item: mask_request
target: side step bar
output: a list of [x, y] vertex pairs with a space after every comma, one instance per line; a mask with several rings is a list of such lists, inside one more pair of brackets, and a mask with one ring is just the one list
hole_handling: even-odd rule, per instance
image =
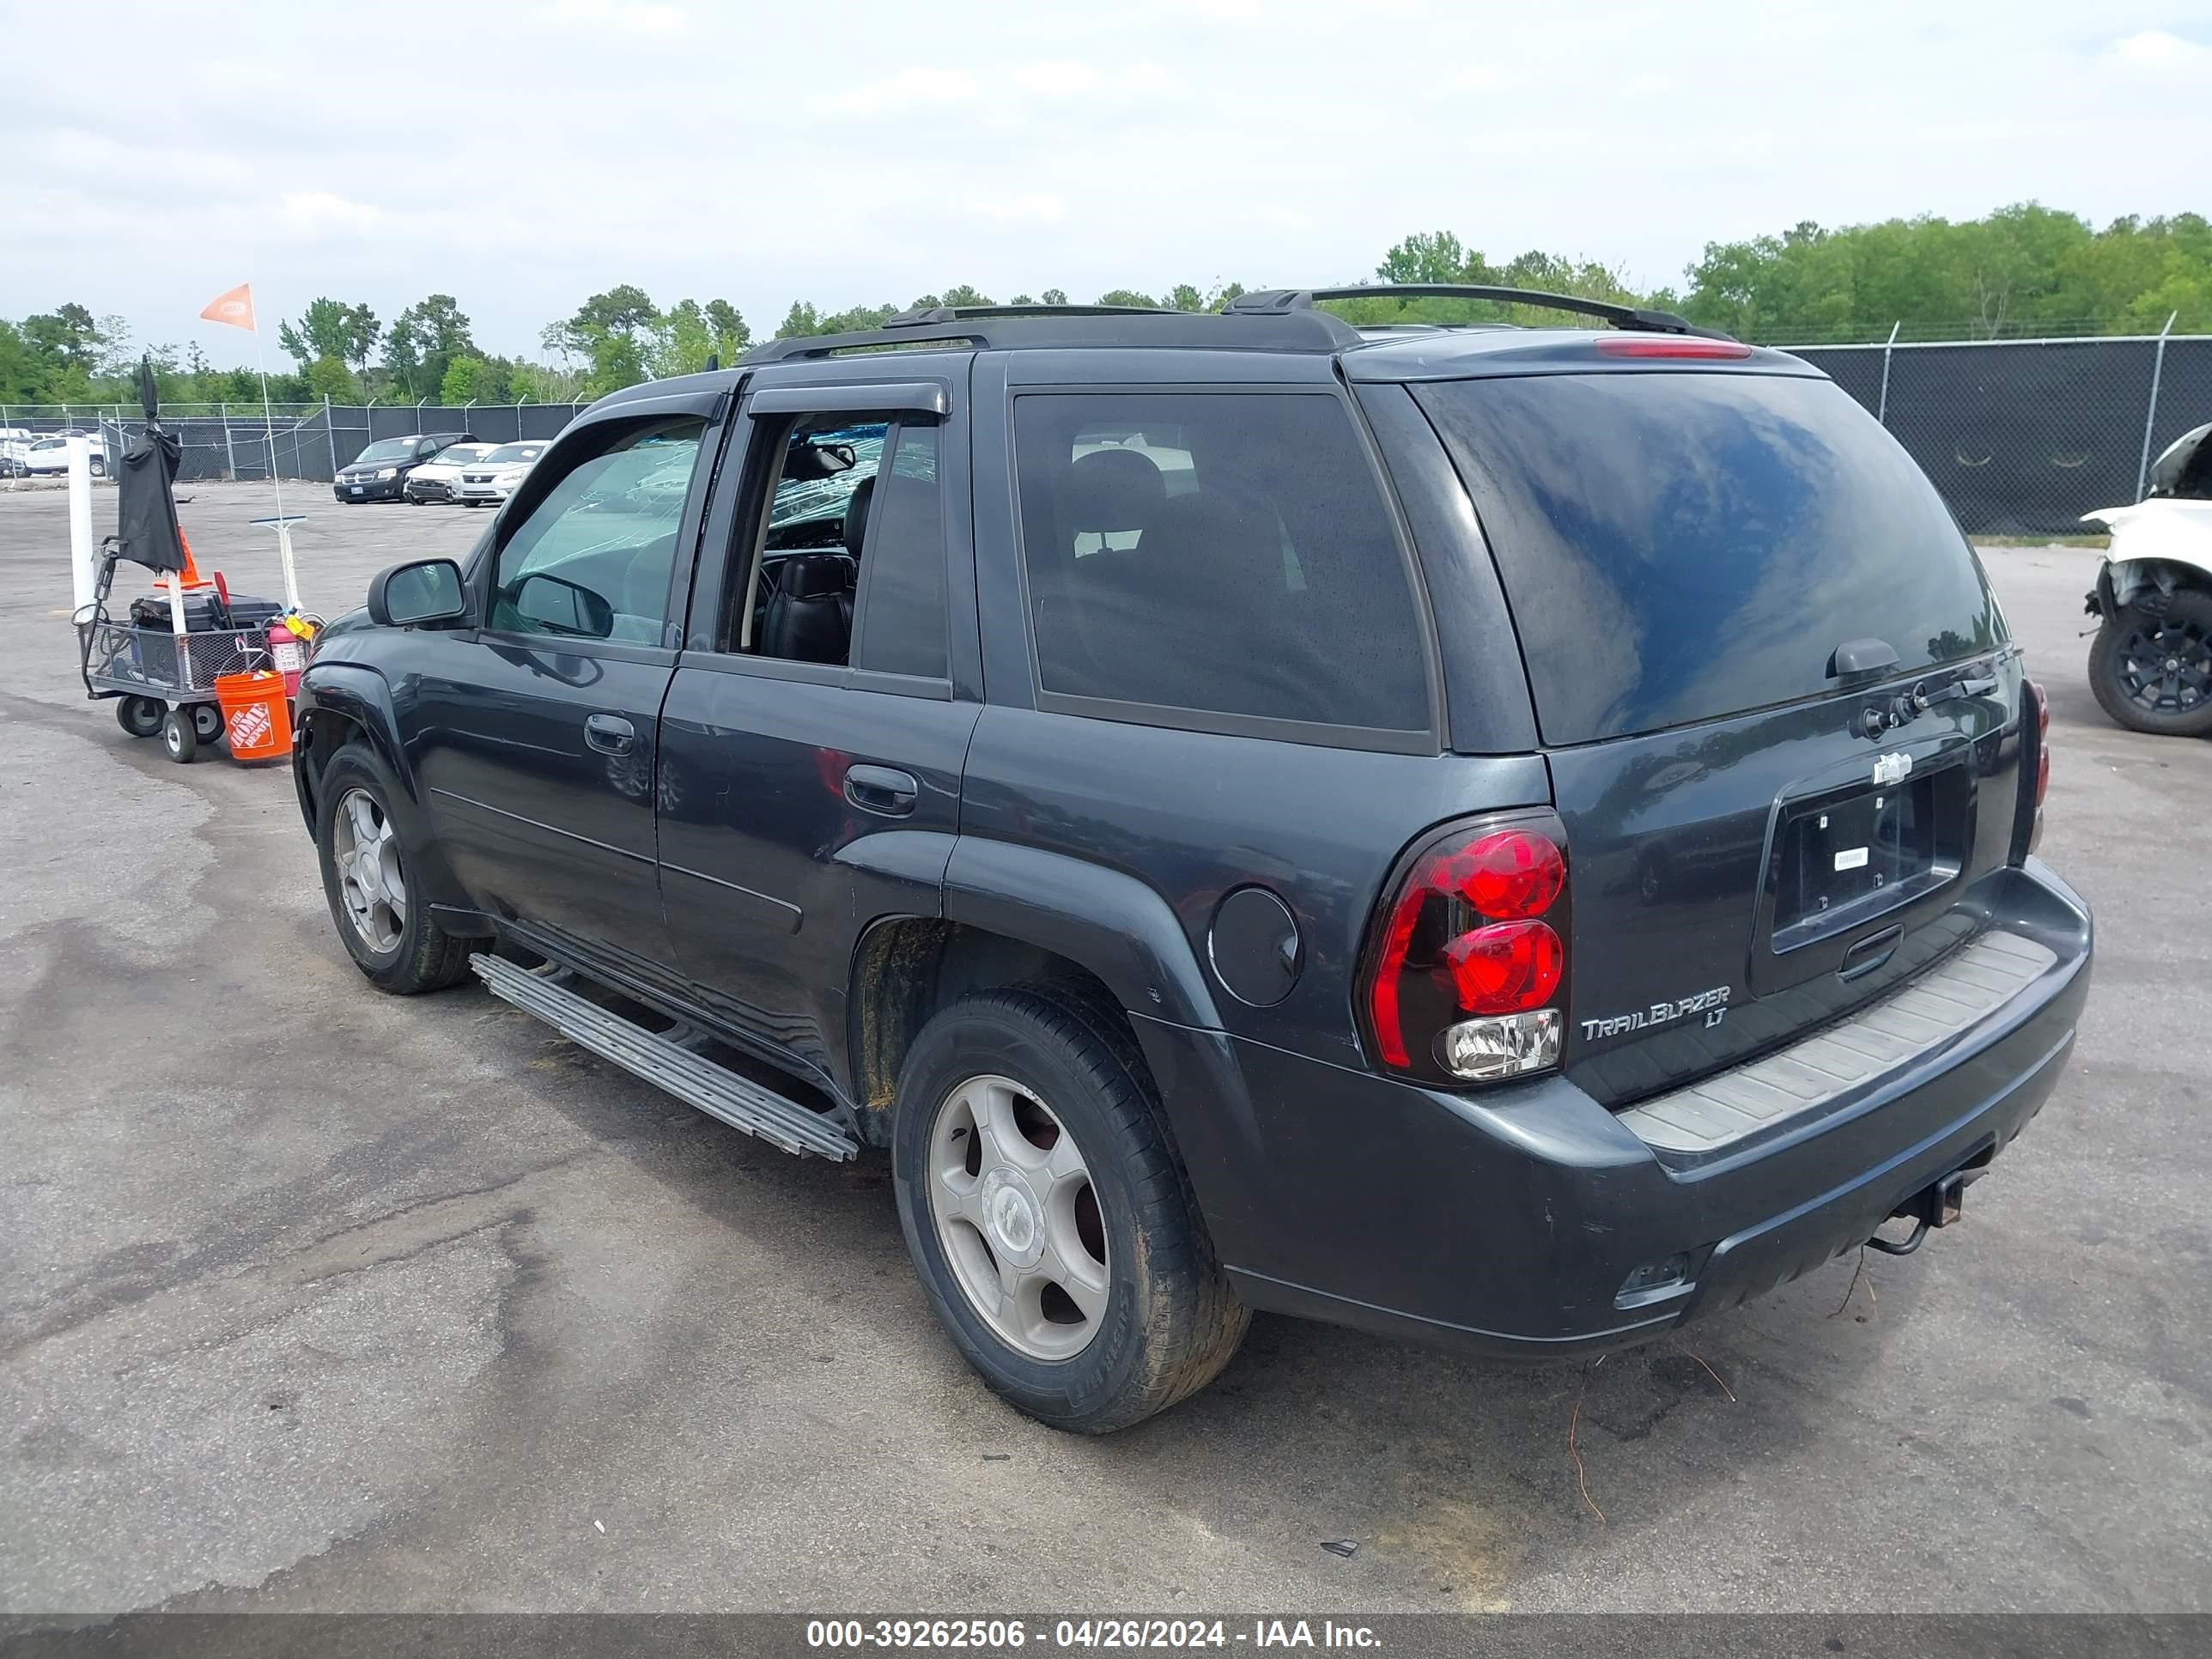
[[489, 954], [473, 954], [470, 965], [492, 994], [547, 1023], [562, 1036], [732, 1127], [757, 1137], [791, 1153], [848, 1161], [857, 1156], [858, 1145], [836, 1124], [781, 1095], [598, 1006], [554, 981]]

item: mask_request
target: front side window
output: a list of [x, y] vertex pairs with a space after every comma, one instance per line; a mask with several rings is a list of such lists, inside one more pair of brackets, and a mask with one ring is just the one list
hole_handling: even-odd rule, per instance
[[1275, 392], [1200, 394], [1045, 393], [1022, 396], [1016, 404], [1017, 467], [1023, 542], [1041, 687], [1043, 692], [1182, 711], [1412, 732], [1431, 726], [1424, 645], [1403, 555], [1378, 481], [1340, 401], [1328, 394]]
[[489, 625], [495, 631], [601, 639], [644, 645], [660, 645], [683, 511], [705, 428], [702, 419], [689, 416], [617, 430], [605, 448], [589, 454], [555, 483], [499, 550]]

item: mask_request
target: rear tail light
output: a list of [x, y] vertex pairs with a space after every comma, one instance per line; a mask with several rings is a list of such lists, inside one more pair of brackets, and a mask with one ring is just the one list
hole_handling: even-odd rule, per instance
[[2051, 720], [2049, 700], [2045, 688], [2039, 683], [2028, 681], [2026, 686], [2034, 705], [2038, 729], [2037, 766], [2033, 799], [2034, 806], [2039, 811], [2045, 804], [2050, 777], [2050, 757], [2049, 734]]
[[1376, 1055], [1386, 1067], [1422, 1077], [1455, 1081], [1496, 1081], [1558, 1065], [1563, 1036], [1567, 872], [1556, 819], [1547, 817], [1541, 824], [1462, 826], [1430, 840], [1402, 863], [1380, 914], [1364, 972], [1364, 1005]]
[[2016, 811], [2008, 861], [2017, 866], [2038, 848], [2044, 827], [2044, 809], [2050, 778], [2050, 707], [2045, 687], [2031, 680], [2023, 682], [2020, 742], [2021, 768], [2018, 787], [2021, 802]]

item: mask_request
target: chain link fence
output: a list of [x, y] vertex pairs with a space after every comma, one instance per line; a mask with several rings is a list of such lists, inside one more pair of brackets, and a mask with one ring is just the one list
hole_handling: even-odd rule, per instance
[[[328, 482], [373, 441], [420, 433], [464, 432], [478, 440], [495, 443], [552, 438], [586, 405], [580, 404], [472, 404], [468, 406], [280, 404], [270, 408], [179, 403], [162, 408], [161, 423], [180, 443], [178, 482], [295, 480]], [[72, 432], [91, 436], [105, 468], [111, 473], [127, 445], [144, 427], [143, 416], [132, 405], [0, 405], [0, 429], [40, 435]]]
[[1785, 347], [1828, 374], [1887, 427], [1931, 478], [1967, 532], [1979, 536], [2084, 533], [2082, 514], [2139, 500], [2148, 462], [2186, 430], [2212, 420], [2212, 335]]
[[[2185, 431], [2212, 419], [2212, 335], [1784, 346], [1832, 376], [1891, 430], [1930, 477], [1968, 532], [1978, 535], [2078, 534], [2081, 514], [2138, 500], [2146, 463]], [[582, 404], [425, 405], [281, 405], [266, 418], [258, 408], [180, 404], [163, 410], [163, 422], [182, 442], [180, 481], [292, 479], [327, 482], [372, 441], [416, 433], [466, 432], [486, 442], [552, 438]], [[143, 422], [130, 406], [0, 407], [0, 430], [88, 431], [105, 443], [109, 470]]]

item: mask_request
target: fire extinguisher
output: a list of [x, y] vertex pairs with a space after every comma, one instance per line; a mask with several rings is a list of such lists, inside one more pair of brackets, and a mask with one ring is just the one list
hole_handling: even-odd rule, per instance
[[307, 653], [307, 644], [316, 630], [313, 620], [294, 613], [274, 618], [268, 628], [268, 647], [274, 668], [284, 676], [287, 699], [296, 699]]

